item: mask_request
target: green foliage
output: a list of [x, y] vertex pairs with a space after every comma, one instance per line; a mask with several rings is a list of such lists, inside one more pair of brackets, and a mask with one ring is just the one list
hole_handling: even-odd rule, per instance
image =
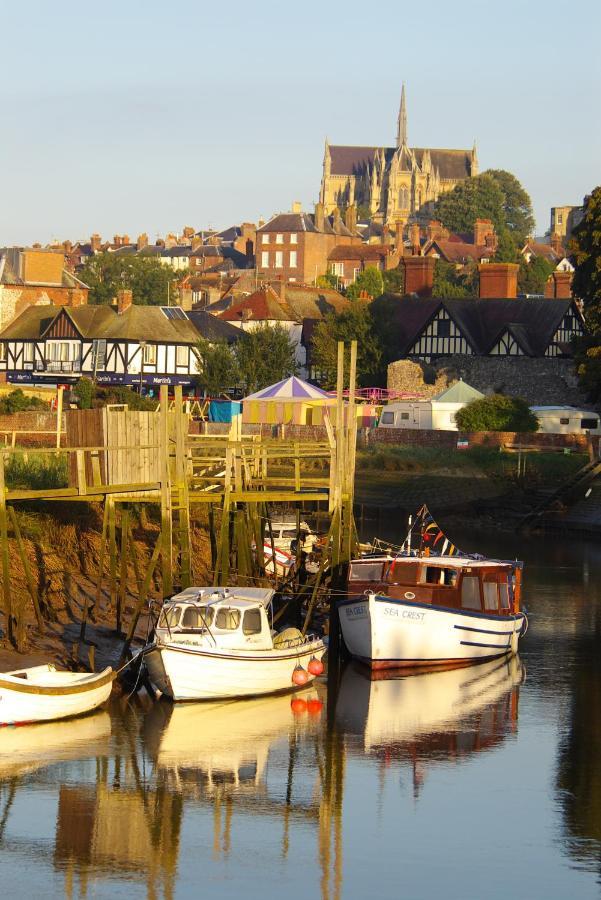
[[213, 397], [230, 390], [237, 385], [240, 380], [240, 371], [238, 362], [231, 346], [224, 341], [212, 343], [202, 338], [198, 345], [200, 371], [196, 378], [196, 382], [207, 395]]
[[332, 273], [328, 273], [317, 277], [316, 286], [321, 288], [328, 289], [333, 289], [338, 290], [339, 288], [340, 278]]
[[513, 234], [507, 229], [503, 229], [498, 236], [498, 243], [494, 258], [495, 262], [514, 263], [519, 263], [520, 258], [519, 249]]
[[548, 279], [554, 268], [552, 264], [543, 257], [532, 257], [529, 263], [523, 256], [520, 261], [520, 268], [518, 274], [518, 289], [520, 293], [531, 294], [544, 294], [545, 286]]
[[586, 392], [588, 399], [592, 402], [597, 403], [601, 401], [601, 349], [599, 336], [588, 336], [574, 341], [576, 367], [581, 388]]
[[365, 222], [371, 220], [371, 211], [369, 205], [365, 204], [357, 204], [357, 222]]
[[496, 180], [489, 175], [480, 175], [460, 182], [452, 191], [444, 193], [435, 204], [434, 217], [440, 220], [446, 228], [453, 232], [459, 233], [472, 232], [477, 218], [491, 219], [498, 235], [505, 229], [504, 194]]
[[468, 432], [493, 431], [516, 432], [535, 432], [538, 428], [538, 420], [524, 399], [497, 394], [475, 400], [456, 412], [456, 422], [459, 429]]
[[582, 221], [574, 228], [569, 245], [570, 258], [575, 267], [573, 289], [574, 295], [582, 299], [587, 319], [587, 325], [597, 335], [601, 330], [601, 186], [597, 186], [584, 200], [584, 213]]
[[396, 268], [387, 270], [382, 273], [383, 282], [385, 291], [391, 293], [404, 294], [405, 286], [405, 275], [403, 266], [399, 264]]
[[157, 399], [143, 396], [131, 388], [124, 386], [109, 386], [96, 389], [95, 406], [103, 406], [111, 404], [127, 404], [130, 410], [143, 411], [154, 411], [157, 406]]
[[26, 396], [21, 389], [15, 389], [0, 399], [0, 414], [10, 414], [18, 412], [40, 409], [48, 410], [48, 404], [42, 400], [34, 396]]
[[93, 402], [95, 396], [96, 390], [94, 382], [90, 379], [83, 377], [78, 380], [75, 385], [72, 392], [77, 399], [79, 409], [88, 409], [92, 408]]
[[450, 298], [464, 298], [470, 296], [470, 291], [466, 283], [465, 275], [460, 273], [452, 263], [449, 263], [441, 259], [437, 259], [435, 263], [433, 286], [433, 296], [437, 298], [449, 299]]
[[[359, 301], [339, 314], [331, 314], [318, 324], [314, 332], [312, 358], [313, 364], [324, 373], [323, 384], [329, 388], [336, 385], [337, 357], [337, 346], [339, 341], [345, 341], [345, 353], [350, 356], [350, 342], [357, 339], [357, 379], [360, 386], [371, 386], [378, 382], [380, 374], [382, 350], [374, 329], [374, 324], [368, 304]], [[348, 373], [349, 358], [345, 360], [345, 368]]]
[[531, 198], [516, 177], [511, 173], [504, 170], [489, 169], [483, 174], [494, 179], [504, 195], [503, 208], [505, 226], [518, 246], [522, 246], [528, 237], [534, 232], [535, 222], [532, 205]]
[[27, 462], [23, 454], [11, 454], [7, 461], [5, 474], [8, 487], [37, 490], [61, 488], [68, 486], [67, 460], [65, 455], [44, 454], [33, 451], [27, 454]]
[[169, 298], [176, 295], [178, 283], [184, 273], [175, 271], [169, 266], [164, 265], [155, 257], [140, 255], [124, 255], [112, 252], [105, 252], [88, 258], [80, 274], [81, 280], [90, 287], [89, 302], [98, 305], [111, 303], [119, 289], [131, 289], [133, 293], [133, 302], [140, 305], [167, 305]]
[[248, 394], [253, 392], [296, 373], [295, 346], [291, 343], [288, 332], [281, 326], [263, 325], [246, 333], [246, 339], [237, 342], [234, 351], [241, 380], [245, 383]]
[[362, 292], [366, 292], [372, 299], [380, 296], [384, 290], [384, 283], [381, 272], [377, 267], [369, 266], [362, 270], [358, 275], [354, 283], [348, 286], [346, 291], [346, 295], [350, 300], [357, 300]]

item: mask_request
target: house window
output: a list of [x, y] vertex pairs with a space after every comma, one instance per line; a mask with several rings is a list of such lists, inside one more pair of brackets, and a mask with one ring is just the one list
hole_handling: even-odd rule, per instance
[[283, 244], [283, 234], [276, 234], [276, 244]]
[[269, 244], [269, 234], [266, 234], [266, 233], [262, 235], [262, 243], [265, 244]]
[[177, 346], [176, 351], [176, 362], [177, 366], [188, 366], [188, 360], [189, 350], [187, 346]]
[[357, 281], [356, 280], [361, 270], [359, 267], [353, 269], [353, 281]]
[[33, 362], [34, 356], [34, 343], [25, 343], [23, 350], [23, 362]]
[[[68, 362], [71, 358], [71, 344], [67, 342], [52, 341], [48, 343], [48, 357], [51, 361], [60, 362]], [[75, 351], [72, 357], [75, 358]]]
[[281, 251], [276, 251], [275, 256], [275, 267], [278, 268], [282, 268], [283, 266], [283, 252]]
[[446, 338], [450, 336], [450, 321], [446, 319], [442, 319], [437, 322], [437, 336]]
[[263, 268], [268, 268], [269, 266], [269, 255], [268, 251], [263, 251], [261, 255], [261, 264]]
[[297, 252], [295, 251], [291, 251], [290, 254], [290, 259], [289, 264], [291, 268], [296, 268], [297, 266]]
[[290, 243], [293, 244], [297, 244], [297, 234], [295, 233], [291, 233], [290, 236]]
[[4, 342], [0, 342], [0, 362], [5, 362], [6, 360], [6, 345]]
[[563, 224], [563, 216], [560, 212], [557, 217], [557, 221], [559, 225]]
[[143, 361], [144, 365], [156, 365], [157, 351], [156, 345], [146, 344], [143, 349]]
[[96, 371], [101, 370], [105, 368], [107, 343], [105, 338], [93, 341], [93, 366]]
[[337, 276], [344, 276], [344, 262], [335, 262], [331, 264], [331, 273]]

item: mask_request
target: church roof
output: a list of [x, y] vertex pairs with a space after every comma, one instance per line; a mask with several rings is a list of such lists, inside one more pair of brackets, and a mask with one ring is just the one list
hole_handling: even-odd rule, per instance
[[[389, 164], [398, 148], [387, 148], [335, 145], [329, 145], [331, 166], [330, 170], [332, 175], [354, 175], [362, 173], [373, 164], [376, 154], [382, 149], [385, 156], [386, 163]], [[411, 148], [418, 164], [421, 168], [424, 154], [427, 149], [430, 154], [433, 169], [438, 169], [441, 179], [458, 180], [463, 179], [469, 176], [471, 172], [471, 150], [463, 149], [448, 149]]]

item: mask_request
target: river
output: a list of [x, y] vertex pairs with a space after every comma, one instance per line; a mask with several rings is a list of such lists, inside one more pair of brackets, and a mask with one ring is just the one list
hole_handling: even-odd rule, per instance
[[464, 549], [525, 559], [525, 602], [531, 621], [519, 658], [461, 670], [370, 682], [353, 664], [345, 669], [337, 696], [328, 700], [325, 683], [295, 695], [240, 702], [172, 707], [166, 703], [113, 702], [109, 711], [70, 722], [0, 730], [0, 881], [4, 897], [158, 897], [309, 897], [462, 898], [595, 898], [601, 895], [601, 545], [584, 540], [465, 534], [453, 536]]

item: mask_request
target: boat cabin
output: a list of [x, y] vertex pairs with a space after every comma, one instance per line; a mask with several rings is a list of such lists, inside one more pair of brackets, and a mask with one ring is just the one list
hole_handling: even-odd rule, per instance
[[174, 596], [163, 606], [156, 629], [157, 639], [187, 645], [239, 649], [250, 647], [254, 649], [272, 649], [273, 643], [268, 611], [274, 593], [273, 589], [252, 588], [190, 587]]
[[393, 557], [388, 555], [353, 560], [349, 567], [348, 588], [350, 594], [359, 594], [368, 591], [407, 601], [445, 608], [466, 610], [502, 616], [514, 615], [520, 608], [522, 563], [463, 557], [417, 557], [413, 556]]

